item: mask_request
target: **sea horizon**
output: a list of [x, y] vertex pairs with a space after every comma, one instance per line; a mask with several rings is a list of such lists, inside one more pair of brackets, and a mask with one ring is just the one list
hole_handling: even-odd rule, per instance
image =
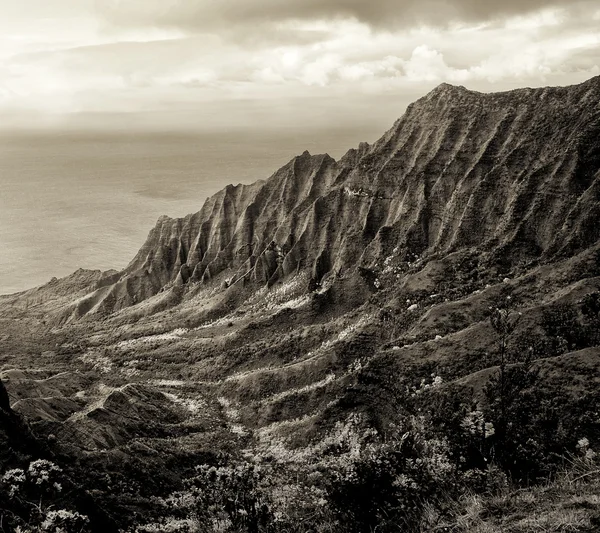
[[80, 268], [97, 270], [122, 269], [129, 263], [160, 216], [182, 217], [200, 210], [205, 200], [229, 184], [248, 183], [267, 178], [297, 155], [308, 149], [311, 153], [327, 153], [337, 158], [363, 140], [371, 142], [376, 138], [375, 128], [365, 128], [365, 135], [359, 129], [332, 128], [313, 131], [302, 131], [290, 128], [289, 132], [207, 131], [77, 130], [0, 130], [0, 245], [3, 252], [0, 258], [0, 295], [16, 293], [47, 283], [54, 277], [65, 277]]

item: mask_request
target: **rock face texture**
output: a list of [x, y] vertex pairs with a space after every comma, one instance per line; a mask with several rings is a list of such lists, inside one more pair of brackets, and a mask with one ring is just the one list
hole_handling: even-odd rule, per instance
[[167, 288], [184, 288], [216, 279], [227, 286], [242, 282], [270, 283], [305, 270], [315, 282], [348, 269], [350, 265], [369, 267], [394, 247], [409, 256], [437, 254], [475, 247], [492, 257], [514, 264], [574, 254], [600, 239], [600, 77], [579, 85], [565, 88], [522, 89], [503, 93], [483, 94], [444, 84], [414, 103], [384, 136], [371, 146], [364, 142], [337, 161], [327, 155], [301, 154], [264, 181], [249, 185], [229, 186], [207, 200], [199, 212], [181, 219], [161, 217], [133, 261], [121, 272], [98, 284], [98, 288], [78, 302], [72, 316], [119, 310], [142, 301]]

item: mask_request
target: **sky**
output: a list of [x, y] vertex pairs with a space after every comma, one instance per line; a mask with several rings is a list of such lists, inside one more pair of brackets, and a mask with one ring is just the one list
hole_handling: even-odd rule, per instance
[[484, 0], [9, 0], [0, 0], [0, 128], [138, 128], [152, 130], [278, 130], [302, 124], [318, 127], [358, 128], [376, 123], [391, 123], [409, 103], [445, 81], [481, 91], [503, 90], [524, 86], [563, 85], [578, 83], [600, 73], [600, 4], [596, 1]]

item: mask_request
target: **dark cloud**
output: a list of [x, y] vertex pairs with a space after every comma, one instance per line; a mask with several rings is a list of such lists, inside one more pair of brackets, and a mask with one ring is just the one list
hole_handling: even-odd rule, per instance
[[227, 42], [242, 46], [247, 49], [260, 49], [275, 43], [280, 46], [302, 46], [326, 41], [333, 36], [332, 31], [320, 30], [292, 30], [287, 28], [275, 27], [267, 21], [255, 21], [251, 24], [244, 25], [240, 24], [231, 24], [223, 26], [219, 28], [219, 35]]
[[292, 19], [309, 20], [327, 18], [352, 17], [376, 27], [404, 26], [422, 23], [442, 26], [455, 21], [473, 22], [493, 20], [510, 16], [525, 14], [542, 8], [561, 7], [581, 10], [596, 3], [590, 0], [510, 0], [495, 1], [485, 0], [96, 0], [97, 9], [110, 22], [124, 26], [148, 25], [194, 29], [208, 29], [217, 26], [258, 24]]

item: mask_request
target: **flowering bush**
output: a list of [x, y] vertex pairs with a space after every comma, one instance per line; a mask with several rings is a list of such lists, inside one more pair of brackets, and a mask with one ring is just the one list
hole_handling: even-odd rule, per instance
[[135, 533], [196, 533], [201, 531], [197, 520], [190, 518], [180, 519], [172, 517], [168, 517], [158, 522], [140, 526], [135, 529]]
[[469, 412], [462, 421], [461, 426], [466, 433], [475, 437], [488, 438], [494, 436], [495, 430], [492, 422], [486, 422], [482, 411], [478, 410], [474, 410]]
[[201, 465], [196, 468], [196, 476], [186, 481], [196, 496], [196, 506], [199, 511], [213, 510], [213, 516], [206, 517], [223, 524], [230, 524], [229, 528], [234, 531], [247, 531], [251, 533], [256, 533], [267, 530], [272, 518], [272, 511], [269, 498], [263, 484], [266, 480], [265, 470], [260, 466], [249, 463], [242, 463], [237, 465], [220, 467]]
[[[31, 462], [26, 469], [17, 468], [6, 471], [0, 478], [0, 501], [5, 505], [0, 505], [0, 522], [4, 522], [12, 530], [23, 533], [32, 531], [55, 533], [84, 533], [89, 522], [88, 517], [77, 512], [65, 509], [56, 510], [54, 507], [60, 500], [63, 489], [63, 471], [59, 466], [49, 460], [39, 459]], [[2, 511], [11, 511], [5, 515]]]
[[53, 533], [62, 533], [81, 532], [89, 521], [88, 517], [72, 511], [62, 509], [56, 511], [52, 510], [48, 511], [41, 525], [41, 530]]
[[586, 460], [591, 462], [595, 459], [597, 454], [594, 450], [590, 448], [589, 440], [585, 437], [578, 440], [578, 442], [576, 447], [580, 455]]
[[47, 460], [40, 459], [31, 462], [28, 468], [28, 474], [32, 482], [38, 485], [45, 486], [49, 486], [51, 485], [59, 491], [62, 489], [58, 482], [59, 477], [63, 470], [55, 464]]
[[0, 479], [0, 483], [7, 489], [10, 497], [15, 497], [19, 495], [26, 498], [28, 495], [41, 496], [48, 496], [62, 491], [61, 479], [62, 473], [62, 469], [52, 462], [47, 460], [39, 459], [30, 463], [27, 470], [17, 469], [8, 470]]
[[389, 426], [385, 440], [372, 430], [363, 433], [364, 437], [353, 444], [355, 453], [346, 456], [346, 460], [332, 464], [329, 474], [328, 496], [343, 531], [358, 532], [374, 530], [385, 531], [413, 530], [419, 519], [424, 496], [432, 497], [452, 484], [455, 476], [455, 467], [450, 459], [448, 443], [444, 439], [432, 438], [424, 431], [424, 418], [415, 417], [398, 426]]
[[438, 388], [443, 384], [443, 378], [440, 376], [433, 373], [431, 376], [431, 381], [427, 381], [424, 377], [421, 381], [418, 387], [413, 385], [412, 389], [412, 395], [414, 396], [422, 393], [425, 391]]
[[1, 481], [8, 489], [9, 496], [14, 497], [18, 493], [19, 493], [23, 485], [26, 481], [25, 472], [21, 469], [13, 469], [8, 471], [2, 476]]

